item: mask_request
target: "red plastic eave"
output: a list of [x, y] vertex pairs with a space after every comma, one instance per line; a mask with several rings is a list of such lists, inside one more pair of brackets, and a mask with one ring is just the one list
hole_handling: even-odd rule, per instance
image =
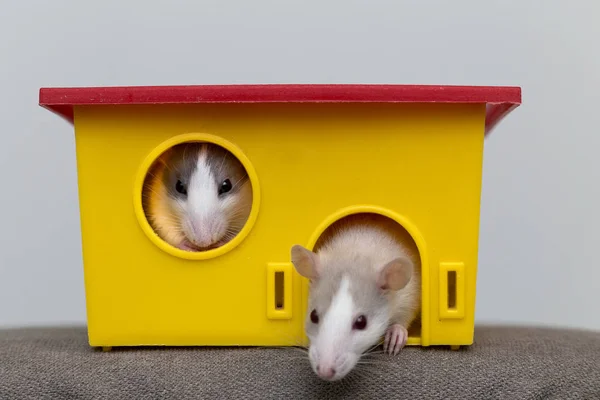
[[39, 95], [39, 104], [73, 123], [73, 105], [122, 105], [218, 103], [397, 103], [401, 102], [424, 103], [487, 103], [486, 124], [486, 135], [509, 113], [521, 104], [521, 87], [480, 86], [391, 85], [353, 85], [347, 84], [325, 85], [307, 85], [301, 84], [283, 85], [267, 84], [265, 85], [209, 85], [175, 86], [99, 87], [65, 88], [41, 88]]

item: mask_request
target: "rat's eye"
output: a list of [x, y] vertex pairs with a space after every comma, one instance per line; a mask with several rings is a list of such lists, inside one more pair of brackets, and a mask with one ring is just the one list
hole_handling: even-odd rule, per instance
[[187, 195], [187, 189], [185, 185], [179, 180], [176, 183], [175, 188], [178, 193], [185, 195]]
[[318, 314], [317, 314], [316, 310], [313, 309], [310, 315], [311, 322], [315, 324], [318, 324], [319, 320]]
[[365, 316], [363, 315], [361, 315], [357, 317], [353, 324], [353, 329], [359, 330], [363, 330], [366, 328], [367, 324], [367, 320]]
[[218, 191], [219, 195], [229, 192], [232, 188], [232, 185], [229, 179], [225, 179], [221, 184]]

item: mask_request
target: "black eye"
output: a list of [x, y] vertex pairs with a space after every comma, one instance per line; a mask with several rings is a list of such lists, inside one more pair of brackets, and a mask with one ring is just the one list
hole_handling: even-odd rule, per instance
[[232, 188], [232, 185], [229, 179], [225, 179], [221, 184], [219, 188], [219, 195], [229, 192]]
[[359, 330], [363, 330], [366, 328], [367, 324], [367, 320], [365, 316], [364, 315], [360, 315], [354, 322], [353, 325], [353, 329]]
[[318, 324], [319, 320], [318, 314], [317, 314], [316, 310], [312, 310], [311, 314], [310, 315], [311, 322], [315, 324]]
[[178, 193], [185, 195], [187, 195], [187, 189], [185, 185], [179, 180], [176, 183], [175, 188]]

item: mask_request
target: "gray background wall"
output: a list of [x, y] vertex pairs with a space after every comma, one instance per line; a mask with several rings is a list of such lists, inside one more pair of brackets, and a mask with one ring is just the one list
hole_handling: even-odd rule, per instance
[[486, 144], [483, 183], [477, 306], [477, 321], [539, 323], [600, 329], [600, 269], [597, 251], [600, 238], [599, 193], [600, 53], [597, 43], [600, 38], [600, 2], [592, 0], [417, 1], [349, 0], [156, 1], [132, 0], [85, 2], [77, 0], [0, 0], [0, 164], [0, 222], [0, 325], [50, 324], [84, 322], [85, 314], [73, 129], [62, 120], [37, 106], [38, 89], [42, 86], [195, 84], [210, 83], [388, 83], [521, 85], [524, 104], [500, 125]]

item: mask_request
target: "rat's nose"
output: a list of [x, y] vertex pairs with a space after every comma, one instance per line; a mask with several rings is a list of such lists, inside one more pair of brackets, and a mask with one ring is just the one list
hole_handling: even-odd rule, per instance
[[319, 364], [317, 367], [317, 372], [320, 377], [324, 379], [330, 379], [334, 377], [336, 373], [336, 370], [332, 367], [323, 367]]

